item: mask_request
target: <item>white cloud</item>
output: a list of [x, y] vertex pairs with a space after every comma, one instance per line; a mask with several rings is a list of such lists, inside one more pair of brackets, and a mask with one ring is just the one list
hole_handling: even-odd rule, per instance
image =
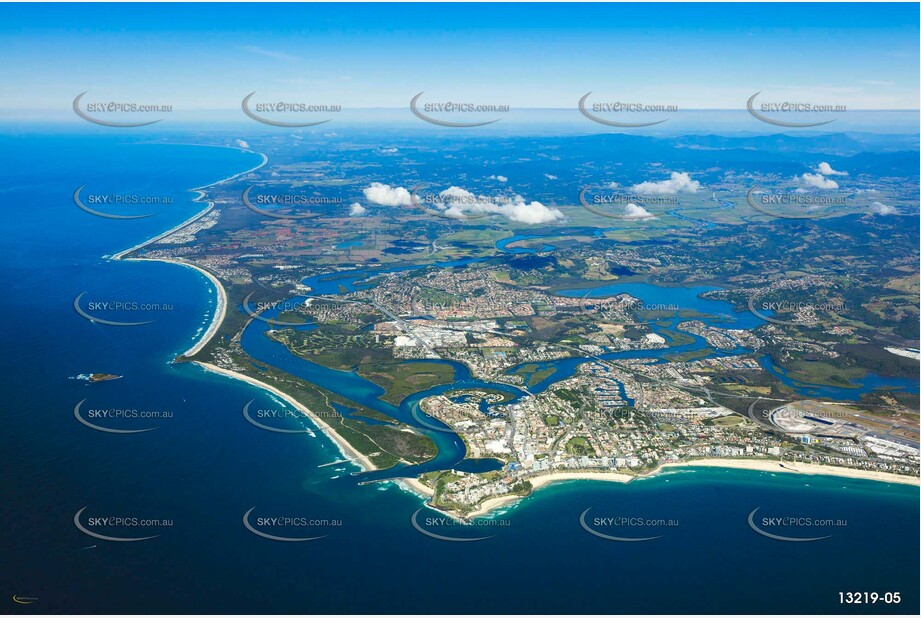
[[557, 180], [558, 178], [558, 176], [550, 174], [544, 174], [547, 180]]
[[[563, 215], [558, 209], [545, 207], [542, 203], [535, 201], [526, 204], [523, 200], [506, 207], [499, 213], [513, 221], [530, 224], [534, 224], [547, 223], [562, 219]], [[515, 196], [520, 199], [522, 196]]]
[[409, 205], [411, 202], [410, 194], [404, 187], [392, 187], [388, 184], [383, 184], [379, 182], [372, 182], [369, 187], [363, 189], [364, 196], [372, 203], [387, 206], [398, 206]]
[[876, 201], [871, 204], [870, 209], [873, 213], [880, 215], [888, 215], [895, 214], [899, 211], [895, 208], [877, 201]]
[[611, 189], [615, 189], [619, 187], [620, 186], [617, 182], [613, 182], [613, 181], [606, 185], [606, 188]]
[[239, 148], [250, 149], [249, 143], [241, 139], [237, 139], [236, 142]]
[[804, 173], [802, 176], [795, 178], [809, 187], [826, 190], [836, 189], [839, 187], [838, 183], [833, 180], [826, 178], [820, 174], [816, 174]]
[[381, 152], [387, 154], [393, 154], [398, 152], [398, 150], [395, 146], [390, 148], [383, 148], [382, 147]]
[[876, 194], [880, 192], [876, 189], [871, 189], [858, 189], [856, 190], [856, 194]]
[[454, 217], [461, 217], [473, 214], [496, 214], [516, 222], [528, 224], [536, 224], [547, 223], [562, 219], [564, 215], [557, 209], [548, 207], [537, 201], [526, 202], [522, 196], [516, 195], [510, 198], [493, 198], [483, 195], [478, 196], [460, 187], [453, 186], [439, 193], [443, 201], [441, 205], [445, 214]]
[[366, 213], [367, 209], [357, 202], [355, 202], [350, 205], [349, 215], [354, 217], [355, 216], [360, 216]]
[[633, 203], [628, 203], [626, 207], [625, 206], [624, 216], [628, 218], [647, 218], [651, 216], [651, 213], [643, 207]]
[[691, 179], [688, 173], [682, 172], [672, 172], [670, 179], [656, 182], [644, 182], [633, 186], [632, 190], [638, 193], [657, 195], [673, 195], [679, 193], [695, 193], [700, 187], [700, 183]]
[[821, 174], [825, 176], [841, 175], [844, 176], [848, 175], [848, 172], [843, 172], [834, 170], [827, 162], [822, 162], [817, 166], [817, 171]]
[[446, 202], [458, 202], [464, 200], [468, 201], [469, 203], [473, 203], [477, 201], [474, 194], [462, 188], [456, 186], [452, 186], [447, 189], [440, 192], [439, 194]]
[[504, 176], [500, 175], [492, 175], [488, 177], [488, 179], [493, 180], [497, 180], [498, 182], [505, 183], [508, 181], [508, 178]]
[[302, 60], [298, 57], [285, 53], [267, 49], [252, 45], [246, 45], [239, 48], [243, 50], [252, 53], [275, 59], [284, 60], [290, 62], [294, 62]]

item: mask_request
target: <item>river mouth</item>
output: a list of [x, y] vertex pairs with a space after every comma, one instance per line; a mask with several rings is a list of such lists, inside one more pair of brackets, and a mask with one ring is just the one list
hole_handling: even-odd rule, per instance
[[[454, 381], [410, 393], [397, 406], [382, 399], [386, 391], [380, 386], [352, 371], [332, 369], [293, 354], [287, 347], [267, 336], [278, 309], [266, 309], [259, 320], [250, 320], [241, 338], [242, 347], [253, 359], [289, 373], [355, 404], [394, 420], [431, 439], [437, 448], [437, 454], [427, 462], [415, 464], [400, 463], [390, 468], [358, 474], [361, 482], [406, 477], [447, 470], [482, 472], [502, 469], [502, 460], [488, 458], [468, 459], [463, 439], [447, 426], [422, 412], [420, 404], [426, 398], [462, 390], [507, 393], [508, 399], [500, 402], [481, 402], [480, 411], [487, 416], [498, 405], [513, 404], [526, 395], [536, 395], [575, 375], [581, 365], [590, 362], [644, 359], [658, 364], [680, 355], [693, 355], [700, 359], [750, 354], [754, 351], [740, 345], [730, 350], [712, 350], [703, 337], [677, 328], [682, 321], [694, 319], [709, 327], [752, 330], [766, 323], [762, 317], [748, 311], [736, 311], [730, 302], [704, 297], [706, 293], [723, 289], [715, 286], [662, 286], [640, 281], [619, 282], [590, 288], [573, 288], [556, 291], [556, 295], [569, 298], [585, 298], [589, 303], [623, 294], [638, 299], [647, 307], [668, 306], [674, 309], [640, 324], [666, 343], [665, 347], [650, 349], [616, 350], [604, 349], [599, 353], [590, 355], [570, 346], [568, 356], [551, 360], [520, 363], [506, 369], [502, 376], [520, 378], [521, 388], [505, 382], [474, 379], [466, 365], [453, 360], [425, 359], [427, 363], [446, 364], [454, 369]], [[309, 294], [291, 299], [282, 305], [299, 304], [316, 297], [334, 297], [353, 292], [371, 290], [379, 284], [378, 275], [409, 272], [426, 268], [460, 268], [476, 263], [499, 259], [519, 260], [554, 250], [554, 246], [509, 246], [525, 241], [533, 243], [542, 236], [517, 234], [495, 242], [501, 255], [424, 264], [381, 266], [345, 271], [333, 271], [306, 278], [301, 282], [312, 290]], [[828, 397], [857, 401], [863, 394], [881, 386], [894, 384], [911, 392], [917, 392], [918, 386], [873, 375], [852, 387], [831, 387], [800, 383], [785, 376], [782, 370], [771, 363], [769, 355], [758, 358], [762, 368], [799, 396]], [[626, 393], [624, 383], [617, 382], [623, 403], [632, 407], [635, 403]], [[291, 326], [296, 329], [313, 329], [315, 324]], [[351, 408], [345, 404], [340, 411], [349, 417]], [[360, 418], [370, 424], [386, 423], [380, 420]], [[675, 333], [680, 333], [683, 342], [676, 342]]]
[[[291, 374], [357, 405], [404, 424], [431, 439], [438, 449], [436, 457], [420, 464], [398, 464], [394, 467], [360, 474], [360, 481], [382, 480], [447, 470], [482, 472], [500, 469], [505, 464], [495, 459], [469, 459], [462, 438], [442, 423], [424, 414], [418, 404], [426, 398], [458, 391], [499, 392], [508, 395], [502, 402], [480, 402], [480, 411], [489, 415], [496, 405], [513, 404], [528, 394], [537, 394], [574, 375], [582, 364], [596, 360], [645, 359], [658, 363], [665, 362], [665, 355], [698, 352], [707, 347], [703, 337], [688, 334], [692, 342], [655, 349], [616, 351], [610, 350], [594, 356], [579, 354], [553, 360], [516, 365], [506, 370], [503, 375], [516, 374], [522, 376], [524, 387], [517, 387], [507, 383], [474, 379], [466, 365], [453, 360], [428, 359], [424, 362], [446, 364], [454, 369], [454, 381], [411, 393], [396, 406], [382, 399], [385, 389], [352, 371], [332, 369], [296, 355], [281, 343], [267, 337], [278, 309], [269, 308], [261, 314], [261, 320], [252, 320], [243, 331], [241, 346], [254, 359]], [[713, 287], [666, 288], [648, 283], [615, 283], [590, 290], [592, 298], [626, 293], [649, 302], [666, 301], [678, 304], [679, 311], [689, 311], [709, 325], [725, 325], [729, 323], [735, 328], [755, 328], [764, 322], [749, 313], [733, 312], [730, 302], [701, 298], [702, 293], [717, 289]], [[381, 274], [407, 272], [429, 267], [440, 268], [462, 267], [485, 259], [483, 257], [425, 265], [404, 265], [329, 272], [307, 278], [302, 282], [311, 289], [311, 293], [285, 301], [284, 306], [301, 303], [317, 296], [332, 297], [360, 290], [372, 290], [377, 284], [373, 278]], [[671, 344], [672, 338], [667, 330], [675, 328], [682, 318], [676, 316], [650, 323], [649, 328]], [[530, 248], [505, 254], [514, 259], [536, 253], [535, 249]], [[585, 290], [562, 290], [558, 295], [571, 297], [585, 294]], [[634, 402], [627, 397], [622, 383], [618, 383], [625, 403], [632, 406]], [[509, 244], [525, 237], [513, 237], [496, 242]], [[750, 351], [741, 348], [730, 352], [737, 355]], [[349, 415], [350, 407], [344, 404], [341, 411]], [[294, 329], [310, 329], [316, 326], [308, 324]], [[538, 372], [543, 378], [532, 380]], [[726, 355], [714, 351], [711, 355]]]

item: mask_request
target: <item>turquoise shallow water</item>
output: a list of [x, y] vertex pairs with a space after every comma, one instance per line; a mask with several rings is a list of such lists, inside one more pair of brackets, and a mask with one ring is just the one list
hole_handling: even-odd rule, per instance
[[[161, 263], [114, 263], [101, 258], [172, 226], [200, 209], [186, 189], [223, 178], [258, 163], [256, 156], [229, 149], [137, 144], [124, 137], [50, 134], [0, 136], [5, 161], [2, 205], [8, 232], [0, 238], [4, 257], [0, 269], [7, 302], [0, 304], [5, 333], [0, 361], [4, 398], [0, 454], [4, 494], [0, 582], [7, 593], [38, 598], [30, 608], [42, 612], [297, 612], [616, 612], [903, 612], [917, 608], [918, 488], [869, 482], [730, 470], [686, 469], [629, 484], [574, 482], [548, 487], [491, 518], [499, 524], [466, 529], [438, 524], [435, 513], [423, 510], [416, 518], [423, 530], [461, 538], [492, 536], [477, 542], [444, 542], [418, 532], [410, 522], [422, 502], [393, 484], [358, 485], [351, 464], [325, 465], [341, 457], [324, 435], [278, 434], [259, 430], [243, 420], [242, 406], [278, 407], [266, 394], [245, 384], [167, 361], [190, 344], [214, 308], [214, 291], [195, 271]], [[135, 191], [174, 197], [174, 206], [156, 217], [130, 222], [101, 221], [76, 209], [70, 196], [82, 183], [94, 191]], [[85, 321], [72, 310], [73, 298], [84, 290], [93, 300], [122, 299], [171, 305], [146, 326], [113, 329]], [[74, 420], [73, 406], [81, 399], [94, 408], [137, 408], [172, 412], [147, 434], [116, 435], [93, 431]], [[843, 519], [826, 540], [806, 543], [779, 542], [757, 534], [748, 526], [747, 515], [760, 506], [759, 515]], [[74, 527], [74, 514], [85, 507], [81, 521], [110, 516], [169, 520], [146, 541], [126, 543], [93, 539]], [[273, 542], [250, 533], [241, 520], [250, 508], [255, 516], [288, 516], [328, 522], [310, 528], [323, 539], [299, 543]], [[623, 536], [662, 536], [654, 541], [618, 543], [589, 534], [578, 521], [587, 508], [587, 521], [617, 517], [675, 521], [676, 526], [592, 526], [595, 531]], [[838, 591], [901, 591], [901, 606], [839, 607]], [[120, 373], [121, 380], [91, 385], [69, 377], [95, 371]], [[122, 427], [145, 428], [147, 420], [124, 420]], [[813, 534], [811, 529], [785, 527], [787, 535]], [[289, 525], [282, 533], [303, 536], [303, 529]], [[127, 536], [134, 529], [124, 525], [113, 530]]]

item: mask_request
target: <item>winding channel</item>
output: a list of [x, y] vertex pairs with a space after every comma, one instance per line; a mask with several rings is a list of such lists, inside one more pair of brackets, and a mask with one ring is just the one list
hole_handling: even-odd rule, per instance
[[[682, 331], [692, 342], [660, 349], [615, 351], [592, 356], [578, 356], [546, 361], [528, 362], [509, 368], [505, 374], [515, 373], [525, 365], [534, 372], [552, 370], [547, 377], [525, 389], [501, 382], [486, 381], [473, 378], [468, 367], [456, 361], [440, 359], [422, 361], [448, 364], [454, 368], [454, 381], [411, 394], [398, 405], [381, 400], [384, 389], [354, 372], [332, 369], [300, 357], [266, 335], [274, 327], [265, 321], [251, 320], [243, 332], [241, 344], [251, 357], [334, 393], [344, 399], [380, 413], [412, 427], [433, 440], [438, 449], [437, 457], [418, 465], [400, 464], [392, 468], [361, 473], [361, 482], [420, 475], [427, 472], [451, 469], [481, 472], [500, 468], [500, 462], [491, 459], [465, 460], [466, 449], [460, 437], [441, 422], [420, 412], [420, 402], [430, 396], [471, 389], [498, 391], [508, 396], [502, 404], [514, 403], [529, 393], [536, 394], [576, 374], [581, 364], [597, 360], [647, 359], [654, 363], [668, 362], [664, 356], [702, 350], [708, 346], [702, 337]], [[730, 302], [701, 298], [700, 293], [719, 288], [707, 287], [666, 288], [647, 283], [615, 283], [592, 290], [588, 296], [600, 298], [627, 293], [649, 304], [667, 303], [704, 315], [694, 318], [710, 326], [746, 330], [756, 328], [766, 322], [748, 312], [735, 312]], [[374, 287], [367, 280], [377, 275], [415, 270], [431, 266], [443, 268], [460, 267], [494, 258], [472, 258], [428, 264], [336, 271], [305, 278], [302, 283], [312, 289], [308, 294], [292, 298], [282, 305], [288, 307], [316, 297], [333, 297]], [[854, 389], [803, 384], [792, 381], [770, 363], [769, 357], [761, 357], [760, 362], [765, 369], [801, 395], [856, 401], [862, 393], [885, 384], [891, 387], [910, 387], [901, 380], [871, 375]], [[532, 240], [540, 236], [516, 236], [498, 241], [496, 248], [506, 256], [552, 251], [554, 247], [545, 244], [539, 249], [506, 246], [519, 240]], [[651, 330], [672, 343], [669, 333], [681, 320], [677, 315], [650, 324]], [[747, 348], [739, 347], [730, 351], [713, 351], [700, 357], [705, 358], [751, 353]], [[275, 318], [283, 309], [270, 307], [261, 314], [263, 318]], [[480, 410], [488, 414], [497, 403], [480, 401]], [[584, 296], [583, 289], [557, 292], [563, 296]], [[336, 410], [348, 418], [354, 411], [337, 404]], [[316, 328], [314, 324], [290, 327], [301, 331]], [[622, 383], [621, 392], [628, 404], [634, 403], [626, 398]], [[523, 374], [527, 383], [530, 372]]]

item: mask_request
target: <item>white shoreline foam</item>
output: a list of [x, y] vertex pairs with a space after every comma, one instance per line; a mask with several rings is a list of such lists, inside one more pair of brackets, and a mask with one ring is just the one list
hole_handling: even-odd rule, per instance
[[[108, 259], [117, 260], [158, 261], [180, 265], [198, 271], [212, 283], [218, 297], [217, 306], [213, 317], [207, 329], [194, 345], [179, 356], [186, 357], [194, 356], [209, 342], [219, 328], [225, 317], [228, 304], [226, 290], [217, 278], [210, 272], [194, 264], [173, 258], [149, 258], [145, 257], [125, 258], [126, 255], [162, 239], [191, 224], [210, 212], [215, 206], [214, 201], [208, 201], [207, 207], [183, 222], [166, 231], [112, 256]], [[355, 449], [326, 423], [306, 407], [278, 389], [254, 378], [204, 362], [192, 361], [208, 371], [236, 379], [261, 388], [300, 411], [314, 423], [318, 430], [327, 434], [343, 459], [347, 459], [362, 470], [372, 470], [377, 469], [370, 459]], [[198, 194], [192, 202], [199, 202], [207, 195], [205, 189], [228, 182], [259, 169], [267, 164], [269, 158], [264, 154], [245, 148], [226, 146], [234, 149], [259, 155], [262, 159], [258, 165], [215, 182], [197, 187], [189, 190]]]
[[282, 391], [258, 379], [208, 363], [199, 361], [191, 361], [207, 371], [239, 380], [260, 388], [277, 397], [309, 418], [316, 426], [319, 431], [326, 434], [337, 448], [342, 458], [346, 459], [363, 470], [373, 470], [377, 469], [368, 457], [358, 451], [332, 429], [328, 424], [306, 407]]
[[[793, 464], [796, 468], [780, 466], [776, 461], [703, 459], [666, 464], [650, 474], [635, 476], [616, 473], [556, 472], [537, 476], [530, 479], [533, 489], [529, 496], [542, 487], [563, 481], [589, 480], [625, 483], [644, 478], [650, 478], [668, 468], [711, 467], [756, 471], [833, 476], [912, 485], [919, 485], [919, 478], [887, 473], [811, 464]], [[195, 269], [205, 276], [215, 287], [218, 298], [218, 305], [213, 318], [204, 336], [181, 356], [189, 357], [200, 351], [214, 335], [225, 317], [227, 305], [226, 291], [216, 277], [201, 267], [172, 258], [125, 258], [124, 256], [162, 239], [208, 214], [216, 204], [210, 200], [205, 209], [169, 230], [110, 257], [113, 261], [126, 259], [159, 261], [176, 264]], [[369, 459], [354, 448], [319, 417], [285, 393], [255, 378], [200, 361], [193, 361], [208, 371], [243, 381], [266, 390], [305, 414], [319, 429], [327, 434], [342, 456], [364, 470], [377, 469]], [[487, 500], [463, 518], [479, 517], [521, 500], [527, 496], [503, 496]], [[267, 155], [244, 148], [226, 147], [261, 155], [262, 161], [254, 167], [215, 182], [189, 190], [199, 194], [192, 202], [199, 202], [206, 196], [205, 189], [225, 183], [261, 168], [268, 162]], [[428, 504], [435, 492], [415, 478], [404, 478], [392, 480]], [[456, 514], [443, 511], [455, 518]]]
[[[164, 232], [111, 256], [106, 256], [113, 260], [123, 260], [124, 256], [156, 242], [174, 233], [180, 229], [198, 220], [211, 211], [216, 204], [212, 201], [208, 201], [206, 208], [184, 221]], [[228, 182], [246, 174], [256, 171], [267, 164], [268, 158], [265, 154], [238, 147], [227, 146], [225, 147], [262, 156], [262, 161], [256, 166], [215, 182], [190, 189], [188, 191], [199, 194], [192, 201], [196, 203], [201, 201], [206, 195], [205, 189]], [[151, 259], [149, 258], [132, 258], [136, 259]]]
[[[797, 462], [782, 462], [777, 460], [729, 459], [706, 458], [664, 464], [654, 471], [640, 475], [631, 475], [614, 472], [568, 472], [562, 471], [543, 474], [529, 478], [533, 489], [527, 496], [509, 495], [490, 498], [465, 515], [444, 510], [430, 504], [430, 507], [457, 518], [468, 519], [493, 514], [497, 509], [517, 503], [524, 499], [535, 495], [540, 488], [561, 482], [586, 480], [612, 482], [623, 484], [639, 481], [666, 474], [671, 470], [685, 470], [692, 472], [691, 468], [716, 468], [742, 470], [757, 472], [793, 474], [808, 476], [815, 475], [917, 486], [921, 483], [918, 477], [884, 472]], [[409, 483], [407, 479], [403, 479], [419, 496], [432, 495], [432, 491], [413, 478], [414, 483]]]
[[[150, 258], [144, 257], [126, 258], [125, 256], [144, 247], [157, 242], [205, 216], [215, 207], [214, 201], [208, 201], [206, 208], [184, 221], [166, 231], [118, 253], [110, 257], [111, 260], [140, 261], [144, 260], [157, 261], [181, 265], [196, 270], [209, 280], [215, 288], [217, 296], [217, 305], [212, 319], [206, 330], [191, 347], [180, 355], [187, 357], [192, 356], [204, 348], [218, 330], [226, 314], [227, 306], [227, 297], [225, 289], [219, 281], [213, 274], [198, 266], [187, 262], [172, 258]], [[238, 147], [226, 146], [228, 148], [259, 155], [262, 159], [258, 165], [220, 180], [188, 190], [198, 194], [192, 201], [197, 203], [206, 197], [205, 189], [228, 182], [259, 169], [267, 164], [268, 158], [265, 154], [256, 152], [252, 150]]]

